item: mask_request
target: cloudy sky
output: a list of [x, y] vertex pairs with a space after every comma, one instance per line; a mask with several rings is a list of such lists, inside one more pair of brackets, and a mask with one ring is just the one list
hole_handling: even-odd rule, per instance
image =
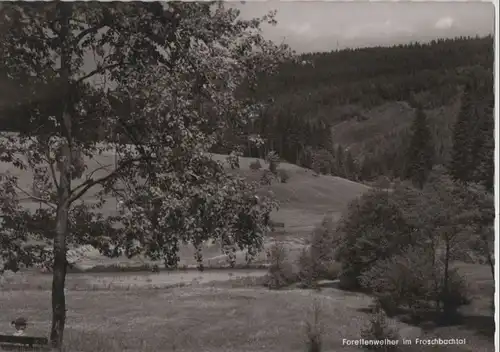
[[320, 51], [329, 51], [338, 48], [399, 44], [414, 41], [426, 41], [434, 39], [464, 35], [483, 35], [492, 34], [494, 30], [494, 7], [492, 3], [480, 2], [372, 2], [365, 1], [347, 2], [304, 1], [248, 1], [244, 3], [237, 2], [233, 6], [242, 10], [242, 16], [246, 18], [256, 17], [274, 9], [278, 11], [277, 17], [278, 25], [274, 28], [265, 27], [265, 34], [268, 38], [280, 42], [284, 39], [292, 48], [299, 52]]

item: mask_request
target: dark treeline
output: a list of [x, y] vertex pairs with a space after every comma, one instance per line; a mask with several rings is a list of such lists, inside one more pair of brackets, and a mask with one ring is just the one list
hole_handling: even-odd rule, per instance
[[[426, 104], [439, 106], [451, 99], [456, 91], [457, 83], [462, 84], [463, 78], [461, 74], [471, 66], [478, 66], [492, 70], [494, 61], [493, 38], [470, 38], [442, 39], [426, 44], [416, 43], [391, 47], [380, 47], [345, 50], [327, 53], [319, 53], [303, 54], [299, 63], [283, 65], [277, 76], [265, 79], [265, 83], [256, 94], [261, 97], [274, 96], [276, 101], [275, 109], [279, 109], [279, 102], [291, 103], [294, 107], [302, 106], [301, 110], [295, 110], [303, 116], [332, 118], [330, 111], [323, 109], [345, 104], [358, 104], [364, 107], [371, 107], [379, 105], [386, 101], [401, 100], [408, 100], [418, 93], [431, 92], [437, 96]], [[313, 110], [307, 108], [314, 103], [317, 107]]]
[[[261, 83], [256, 90], [241, 90], [245, 96], [265, 103], [266, 107], [259, 111], [252, 125], [230, 131], [213, 152], [227, 153], [236, 144], [242, 146], [244, 156], [263, 157], [273, 149], [284, 160], [325, 173], [360, 181], [372, 181], [383, 175], [391, 179], [408, 177], [409, 154], [417, 155], [418, 151], [409, 151], [413, 119], [426, 113], [428, 128], [434, 150], [432, 164], [475, 166], [480, 167], [483, 178], [491, 172], [486, 153], [492, 153], [493, 124], [493, 37], [469, 38], [442, 39], [425, 44], [415, 43], [390, 47], [379, 47], [304, 54], [295, 62], [282, 65], [275, 76], [261, 77]], [[19, 107], [23, 104], [12, 104], [12, 93], [8, 87], [1, 87], [0, 130], [19, 131], [36, 122], [24, 119]], [[392, 102], [407, 102], [400, 116], [394, 113], [388, 120], [388, 113], [380, 106]], [[258, 133], [266, 142], [259, 148], [250, 145], [247, 136]], [[124, 126], [118, 126], [112, 131], [99, 130], [102, 134], [96, 138], [111, 137]], [[453, 140], [461, 140], [462, 151], [452, 151]], [[474, 176], [455, 170], [464, 179], [479, 178], [477, 171]], [[130, 106], [141, 105], [127, 102], [126, 106], [116, 107], [126, 114]], [[46, 104], [58, 100], [54, 95], [54, 99], [43, 99]], [[332, 132], [341, 124], [342, 134]], [[458, 114], [458, 128], [453, 128]], [[458, 161], [460, 157], [468, 162]], [[475, 123], [478, 119], [485, 122]]]
[[[462, 93], [466, 85], [476, 86], [476, 82], [485, 82], [491, 77], [482, 92], [468, 93], [476, 96], [468, 101], [474, 106], [484, 105], [484, 89], [493, 95], [493, 37], [487, 37], [442, 39], [425, 44], [415, 43], [390, 47], [380, 47], [338, 51], [326, 53], [311, 53], [302, 55], [297, 62], [283, 65], [276, 76], [262, 78], [263, 83], [258, 90], [251, 92], [252, 96], [264, 102], [273, 102], [260, 115], [246, 133], [260, 133], [267, 142], [258, 150], [249, 147], [245, 151], [245, 156], [262, 157], [270, 150], [274, 150], [285, 160], [302, 166], [319, 168], [324, 172], [360, 181], [373, 180], [380, 176], [392, 178], [406, 178], [412, 119], [392, 116], [392, 122], [388, 124], [383, 112], [371, 113], [385, 103], [405, 101], [411, 116], [416, 116], [417, 108], [428, 115], [429, 132], [435, 149], [432, 163], [447, 165], [450, 158], [453, 129], [462, 100]], [[365, 137], [353, 143], [349, 142], [350, 129], [345, 129], [343, 138], [332, 138], [331, 129], [339, 124], [356, 126], [356, 133], [360, 134], [360, 127], [368, 119], [380, 119], [380, 126], [376, 126], [377, 121], [366, 124]], [[488, 110], [483, 109], [481, 114], [492, 117]]]

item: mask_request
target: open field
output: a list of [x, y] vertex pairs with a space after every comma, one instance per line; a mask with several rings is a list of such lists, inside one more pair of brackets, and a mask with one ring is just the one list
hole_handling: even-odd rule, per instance
[[[358, 330], [363, 323], [362, 314], [355, 311], [357, 307], [368, 306], [369, 300], [364, 297], [354, 295], [350, 297], [321, 295], [298, 291], [271, 292], [264, 289], [220, 289], [209, 287], [141, 291], [73, 292], [68, 293], [68, 326], [65, 341], [69, 351], [75, 352], [82, 351], [229, 351], [233, 352], [268, 351], [304, 351], [303, 321], [313, 302], [312, 296], [318, 296], [322, 304], [325, 323], [325, 343], [330, 351], [353, 351], [357, 349], [342, 347], [342, 338], [357, 338]], [[8, 307], [1, 310], [7, 316], [22, 314], [29, 316], [34, 328], [30, 328], [31, 334], [46, 334], [50, 319], [50, 294], [46, 291], [1, 293], [0, 300], [3, 308], [8, 301]], [[2, 322], [0, 330], [8, 330], [8, 324]]]
[[[192, 352], [203, 351], [251, 352], [264, 351], [305, 351], [305, 321], [310, 319], [314, 300], [320, 303], [324, 343], [324, 351], [360, 351], [357, 347], [342, 345], [342, 339], [360, 339], [360, 331], [367, 321], [367, 310], [373, 302], [371, 298], [363, 294], [345, 292], [334, 288], [323, 288], [320, 292], [296, 289], [271, 291], [259, 286], [257, 272], [241, 271], [226, 271], [214, 273], [172, 273], [172, 280], [177, 277], [177, 286], [158, 280], [163, 274], [144, 275], [153, 279], [145, 282], [144, 276], [125, 275], [69, 274], [67, 295], [68, 313], [65, 343], [69, 352], [162, 351]], [[397, 329], [403, 337], [414, 339], [418, 336], [467, 339], [466, 345], [428, 347], [418, 346], [404, 346], [404, 351], [493, 351], [493, 336], [479, 325], [479, 320], [488, 321], [487, 302], [493, 291], [492, 282], [486, 266], [459, 264], [460, 269], [468, 276], [475, 301], [467, 310], [463, 325], [439, 328], [425, 333], [419, 328], [389, 319], [389, 324]], [[0, 292], [0, 308], [4, 319], [0, 320], [0, 331], [7, 332], [12, 329], [8, 323], [12, 317], [23, 315], [30, 321], [29, 334], [46, 336], [50, 325], [50, 277], [39, 274], [26, 280], [24, 289], [16, 289], [14, 281], [19, 281], [19, 276]], [[199, 278], [182, 284], [181, 275], [186, 279], [194, 277]]]

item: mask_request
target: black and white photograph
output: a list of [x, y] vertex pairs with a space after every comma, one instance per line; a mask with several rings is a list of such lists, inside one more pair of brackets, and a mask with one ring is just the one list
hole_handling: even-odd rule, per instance
[[495, 189], [498, 176], [495, 170], [495, 74], [495, 5], [487, 2], [389, 1], [273, 1], [0, 1], [0, 351], [117, 352], [323, 352], [386, 351], [493, 352], [499, 335], [495, 328], [495, 278], [498, 273], [495, 255]]

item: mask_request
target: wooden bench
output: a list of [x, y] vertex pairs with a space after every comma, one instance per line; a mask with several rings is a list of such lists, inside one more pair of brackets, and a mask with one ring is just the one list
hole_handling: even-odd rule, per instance
[[283, 228], [285, 227], [285, 223], [283, 222], [276, 222], [270, 221], [270, 225], [275, 228]]
[[4, 335], [0, 335], [0, 349], [9, 350], [17, 350], [21, 349], [25, 350], [27, 348], [39, 350], [49, 350], [49, 343], [47, 338], [43, 337], [22, 336]]

